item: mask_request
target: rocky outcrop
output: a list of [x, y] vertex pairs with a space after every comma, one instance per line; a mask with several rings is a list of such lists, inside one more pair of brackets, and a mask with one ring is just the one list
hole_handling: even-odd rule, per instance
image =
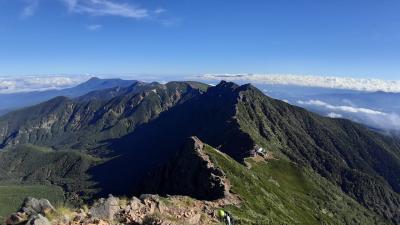
[[111, 196], [110, 196], [106, 199], [101, 199], [93, 205], [91, 209], [89, 210], [89, 214], [93, 216], [92, 217], [105, 220], [110, 220], [110, 221], [114, 220], [114, 216], [120, 209], [119, 203], [119, 199], [115, 197]]
[[40, 214], [37, 215], [32, 217], [26, 224], [29, 225], [51, 225], [50, 221], [45, 217]]
[[29, 217], [20, 218], [21, 215], [17, 213], [10, 216], [10, 222], [8, 219], [6, 224], [14, 225], [18, 224], [25, 225], [79, 225], [83, 224], [87, 225], [91, 224], [106, 225], [121, 224], [144, 225], [176, 225], [185, 224], [189, 225], [208, 224], [206, 225], [220, 224], [215, 215], [215, 210], [219, 205], [214, 202], [202, 201], [194, 200], [187, 197], [179, 196], [164, 198], [154, 195], [142, 195], [138, 198], [134, 197], [130, 199], [121, 199], [110, 195], [107, 199], [100, 199], [94, 203], [91, 207], [85, 207], [81, 209], [65, 211], [65, 209], [57, 211], [57, 209], [47, 216], [48, 218], [41, 214], [30, 215]]
[[156, 170], [148, 174], [140, 185], [139, 192], [144, 193], [155, 193], [163, 195], [181, 195], [190, 196], [202, 200], [215, 200], [224, 198], [228, 196], [230, 187], [229, 182], [225, 177], [224, 172], [218, 168], [212, 163], [207, 155], [203, 152], [204, 144], [196, 137], [190, 137], [176, 157], [171, 160], [167, 164]]
[[20, 210], [16, 213], [11, 214], [6, 220], [5, 223], [8, 225], [24, 224], [35, 225], [51, 225], [48, 219], [43, 217], [50, 214], [56, 210], [54, 208], [48, 200], [44, 199], [27, 198], [24, 202]]

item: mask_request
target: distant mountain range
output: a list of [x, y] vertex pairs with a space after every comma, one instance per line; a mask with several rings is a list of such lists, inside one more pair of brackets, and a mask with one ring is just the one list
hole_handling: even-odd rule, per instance
[[[253, 224], [273, 218], [270, 224], [400, 224], [400, 141], [397, 137], [383, 135], [346, 119], [335, 119], [323, 117], [296, 106], [269, 97], [251, 84], [241, 85], [222, 81], [216, 87], [197, 82], [146, 83], [129, 81], [124, 85], [119, 84], [72, 98], [56, 97], [48, 101], [10, 113], [0, 118], [0, 159], [4, 162], [0, 166], [0, 183], [27, 184], [49, 184], [61, 186], [72, 201], [85, 201], [93, 196], [112, 194], [127, 195], [151, 192], [161, 194], [184, 194], [196, 198], [207, 198], [207, 190], [216, 179], [199, 178], [197, 168], [203, 168], [201, 163], [186, 164], [187, 160], [199, 159], [186, 152], [188, 137], [195, 136], [207, 146], [204, 150], [212, 162], [221, 170], [232, 186], [232, 190], [242, 201], [243, 211], [233, 208], [242, 224]], [[222, 173], [213, 171], [201, 175], [214, 176]], [[176, 183], [195, 185], [189, 190], [186, 185], [170, 186]], [[265, 151], [261, 157], [254, 151], [260, 148]], [[180, 176], [178, 171], [186, 171]], [[200, 165], [193, 168], [189, 165]]]
[[13, 110], [37, 104], [58, 96], [64, 96], [72, 98], [80, 96], [88, 93], [92, 91], [99, 90], [116, 87], [125, 87], [130, 85], [136, 82], [136, 81], [123, 80], [119, 79], [101, 79], [94, 77], [87, 81], [75, 87], [58, 90], [36, 91], [30, 92], [14, 93], [4, 94], [0, 94], [0, 115], [2, 115]]
[[[400, 93], [378, 92], [371, 92], [324, 88], [281, 85], [277, 85], [259, 84], [254, 84], [266, 94], [271, 97], [285, 101], [291, 104], [306, 108], [323, 116], [345, 118], [364, 124], [372, 128], [388, 134], [389, 133], [396, 135], [400, 132]], [[100, 93], [92, 93], [91, 97], [101, 98], [100, 92], [105, 89], [115, 88], [114, 93], [108, 93], [108, 95], [115, 95], [120, 91], [119, 88], [127, 87], [137, 81], [132, 80], [110, 79], [101, 79], [94, 77], [75, 87], [65, 89], [4, 94], [0, 94], [0, 115], [4, 115], [8, 112], [25, 107], [37, 104], [58, 96], [63, 96], [71, 98], [75, 98], [96, 90]], [[84, 98], [91, 98], [87, 96]]]

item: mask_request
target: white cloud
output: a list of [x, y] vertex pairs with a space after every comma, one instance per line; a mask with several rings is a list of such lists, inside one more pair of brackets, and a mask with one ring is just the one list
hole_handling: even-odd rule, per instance
[[[148, 9], [137, 5], [133, 3], [129, 0], [56, 0], [62, 2], [69, 12], [74, 14], [78, 14], [91, 16], [96, 17], [106, 16], [123, 17], [133, 19], [146, 19], [149, 21], [160, 23], [162, 25], [167, 27], [175, 25], [180, 21], [176, 18], [171, 18], [164, 15], [167, 10], [163, 8], [159, 7], [154, 9]], [[25, 6], [22, 10], [21, 14], [21, 18], [26, 18], [31, 16], [35, 14], [39, 7], [39, 3], [44, 0], [22, 0], [25, 1]], [[98, 26], [92, 26], [86, 27], [90, 30], [97, 30], [101, 27], [97, 25]]]
[[388, 130], [400, 130], [400, 115], [396, 113], [389, 113], [375, 110], [366, 108], [350, 106], [337, 106], [318, 100], [313, 100], [303, 101], [299, 100], [296, 104], [306, 107], [313, 107], [318, 109], [319, 112], [321, 110], [330, 112], [325, 115], [332, 118], [347, 118], [357, 122], [365, 124], [369, 126], [381, 129]]
[[277, 74], [206, 74], [201, 76], [200, 75], [200, 79], [209, 80], [218, 80], [241, 81], [256, 83], [267, 84], [292, 85], [300, 86], [329, 88], [342, 89], [356, 90], [363, 91], [375, 91], [396, 92], [400, 92], [400, 80], [394, 81], [389, 81], [377, 79], [361, 79], [346, 77], [336, 77], [314, 76], [309, 76]]
[[95, 31], [100, 30], [103, 26], [100, 24], [90, 24], [92, 25], [88, 25], [87, 28], [87, 29], [91, 31]]
[[364, 118], [360, 118], [364, 120], [362, 122], [370, 125], [374, 127], [380, 128], [386, 130], [395, 130], [400, 131], [400, 115], [396, 113], [388, 113], [384, 115], [385, 116], [379, 115], [380, 116], [372, 115], [367, 116]]
[[312, 100], [304, 101], [300, 100], [296, 102], [301, 105], [315, 106], [322, 107], [332, 110], [334, 110], [351, 113], [361, 113], [375, 115], [388, 115], [384, 112], [378, 111], [370, 109], [365, 108], [361, 108], [349, 106], [335, 106], [319, 100]]
[[147, 9], [142, 8], [126, 3], [122, 3], [111, 0], [63, 0], [67, 6], [69, 11], [73, 13], [87, 14], [93, 16], [117, 16], [138, 19], [149, 17], [149, 13]]
[[327, 114], [327, 117], [334, 118], [341, 118], [344, 116], [342, 114], [334, 113], [335, 112], [331, 112]]
[[39, 0], [27, 0], [26, 3], [26, 4], [21, 13], [21, 17], [23, 18], [26, 18], [34, 15], [38, 8], [39, 4]]
[[88, 79], [90, 76], [23, 76], [19, 77], [0, 77], [0, 93], [12, 93], [32, 91], [40, 91], [52, 89], [58, 89], [70, 87], [74, 86]]

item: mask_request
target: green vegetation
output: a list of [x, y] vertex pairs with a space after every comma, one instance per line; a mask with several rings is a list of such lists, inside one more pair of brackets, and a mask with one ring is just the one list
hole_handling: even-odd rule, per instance
[[[71, 201], [82, 201], [93, 192], [93, 184], [86, 172], [93, 165], [97, 164], [99, 160], [85, 154], [74, 151], [56, 151], [41, 147], [28, 145], [26, 146], [22, 145], [10, 150], [0, 152], [0, 181], [2, 183], [20, 185], [46, 185], [44, 186], [56, 185], [62, 187]], [[85, 195], [78, 198], [74, 197], [78, 193], [84, 193]]]
[[250, 168], [238, 163], [226, 155], [208, 146], [207, 146], [204, 151], [209, 155], [212, 162], [224, 171], [232, 186], [232, 192], [240, 196], [243, 202], [239, 207], [233, 206], [226, 208], [239, 220], [239, 224], [255, 224], [259, 225], [268, 224], [304, 224], [311, 225], [330, 224], [334, 225], [341, 224], [358, 224], [362, 225], [373, 224], [388, 224], [374, 213], [364, 208], [354, 200], [347, 196], [336, 187], [325, 179], [313, 172], [304, 170], [294, 164], [284, 160], [261, 161], [257, 162], [250, 158], [246, 160]]
[[64, 201], [64, 194], [63, 190], [59, 187], [55, 186], [49, 186], [37, 185], [33, 186], [17, 185], [0, 185], [0, 223], [2, 223], [7, 215], [17, 211], [20, 207], [26, 197], [44, 198], [47, 199], [55, 205], [62, 204]]
[[162, 112], [178, 104], [188, 100], [206, 90], [208, 86], [197, 82], [170, 82], [164, 85], [156, 83], [144, 84], [139, 83], [136, 85], [123, 88], [116, 94], [113, 89], [107, 89], [88, 94], [77, 99], [70, 99], [66, 97], [57, 97], [37, 105], [16, 111], [0, 118], [0, 149], [12, 147], [15, 143], [47, 146], [56, 149], [70, 149], [87, 150], [90, 154], [100, 156], [106, 155], [105, 149], [98, 151], [94, 150], [101, 142], [126, 135], [135, 130], [137, 126], [146, 123], [155, 118]]
[[255, 142], [281, 158], [287, 159], [297, 164], [302, 168], [314, 171], [342, 190], [348, 195], [368, 209], [375, 212], [396, 224], [400, 224], [400, 214], [398, 210], [400, 206], [400, 143], [396, 139], [376, 133], [362, 126], [347, 120], [325, 118], [309, 112], [305, 110], [268, 97], [252, 86], [245, 89], [243, 87], [240, 93], [241, 99], [237, 104], [236, 116], [242, 130], [250, 135]]

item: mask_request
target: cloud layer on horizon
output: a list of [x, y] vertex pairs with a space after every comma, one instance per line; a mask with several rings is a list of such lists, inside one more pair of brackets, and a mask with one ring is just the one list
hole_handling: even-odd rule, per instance
[[387, 115], [387, 113], [379, 111], [366, 108], [349, 106], [335, 106], [319, 100], [312, 100], [304, 101], [300, 100], [296, 102], [301, 105], [305, 105], [321, 107], [328, 108], [326, 109], [350, 113], [360, 113], [374, 115]]
[[400, 130], [400, 115], [396, 113], [389, 113], [372, 109], [360, 107], [353, 106], [335, 105], [330, 104], [323, 101], [317, 100], [309, 100], [305, 101], [301, 100], [297, 100], [297, 105], [302, 106], [307, 108], [310, 107], [320, 110], [329, 112], [325, 115], [328, 117], [335, 118], [347, 118], [357, 122], [365, 124], [369, 126], [386, 130]]
[[13, 93], [22, 92], [37, 91], [41, 91], [45, 90], [66, 88], [74, 86], [85, 81], [91, 77], [87, 76], [22, 76], [20, 77], [0, 77], [0, 94]]
[[342, 89], [375, 92], [373, 91], [396, 92], [400, 92], [400, 80], [396, 81], [389, 81], [378, 79], [370, 79], [366, 78], [364, 79], [345, 77], [338, 77], [312, 76], [306, 75], [308, 76], [285, 74], [207, 74], [200, 76], [200, 79], [207, 80], [217, 80], [238, 81], [256, 83], [278, 85], [290, 85], [310, 87], [317, 87], [337, 89]]

